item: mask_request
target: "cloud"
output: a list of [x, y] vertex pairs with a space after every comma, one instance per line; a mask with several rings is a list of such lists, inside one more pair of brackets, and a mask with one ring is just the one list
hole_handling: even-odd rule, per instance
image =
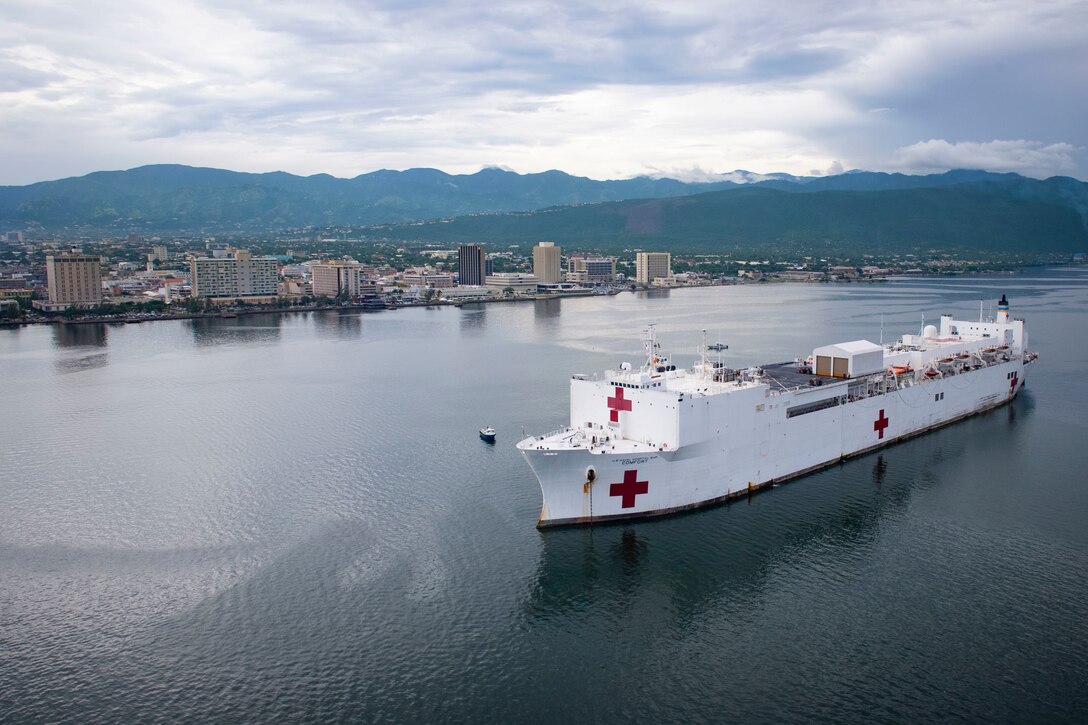
[[1068, 172], [1076, 168], [1076, 157], [1084, 150], [1067, 143], [1045, 144], [1039, 141], [1017, 140], [995, 140], [987, 142], [951, 142], [941, 139], [932, 139], [898, 149], [894, 153], [895, 161], [902, 169], [920, 173], [959, 168], [982, 169], [993, 171], [1014, 172], [1029, 176], [1043, 178]]
[[[0, 0], [0, 153], [5, 158], [0, 183], [19, 183], [125, 165], [167, 161], [259, 171], [272, 169], [348, 176], [378, 168], [436, 167], [463, 173], [491, 163], [530, 172], [556, 168], [595, 178], [618, 178], [670, 168], [713, 177], [737, 168], [803, 174], [814, 168], [913, 168], [918, 139], [1049, 139], [1037, 149], [973, 154], [980, 162], [1027, 163], [1022, 168], [1088, 176], [1081, 147], [1088, 146], [1088, 95], [1081, 92], [1088, 65], [1082, 29], [1088, 26], [1088, 5], [1078, 0], [967, 0], [952, 7], [934, 0], [895, 5], [847, 0], [782, 3], [736, 0], [725, 13], [711, 0], [628, 0], [525, 2], [406, 0], [217, 0], [135, 0], [61, 5]], [[924, 163], [960, 157], [928, 150]]]

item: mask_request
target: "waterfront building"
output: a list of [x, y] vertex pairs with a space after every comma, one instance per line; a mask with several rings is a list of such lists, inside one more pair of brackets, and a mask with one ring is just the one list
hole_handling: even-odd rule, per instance
[[542, 284], [554, 284], [560, 282], [561, 264], [561, 248], [550, 242], [541, 242], [533, 248], [533, 272]]
[[540, 282], [536, 275], [516, 272], [503, 272], [490, 275], [485, 279], [485, 286], [490, 289], [501, 293], [507, 288], [513, 289], [515, 293], [536, 292]]
[[320, 296], [337, 297], [345, 293], [351, 297], [374, 293], [375, 287], [374, 281], [366, 268], [354, 260], [324, 260], [310, 265], [313, 294]]
[[495, 290], [483, 287], [462, 287], [441, 290], [441, 295], [443, 299], [450, 300], [469, 300], [495, 297]]
[[249, 250], [227, 249], [223, 258], [203, 257], [191, 259], [192, 296], [207, 298], [272, 297], [277, 294], [278, 272], [278, 261], [273, 257], [253, 257]]
[[434, 288], [435, 289], [448, 289], [453, 287], [453, 275], [448, 273], [405, 273], [402, 277], [403, 282], [409, 285]]
[[313, 289], [311, 283], [301, 278], [284, 278], [278, 283], [277, 290], [277, 294], [282, 297], [297, 297], [313, 295]]
[[668, 280], [671, 276], [671, 254], [667, 252], [636, 252], [636, 280], [639, 285], [650, 286], [654, 284], [655, 280]]
[[484, 285], [485, 273], [485, 262], [486, 256], [484, 244], [464, 244], [458, 246], [459, 274], [459, 281], [460, 285], [479, 286]]
[[570, 260], [568, 267], [569, 271], [567, 276], [569, 281], [585, 284], [609, 284], [614, 282], [616, 278], [616, 258], [589, 257], [584, 254]]
[[101, 257], [79, 253], [50, 255], [46, 256], [46, 280], [48, 296], [48, 302], [35, 304], [36, 307], [50, 311], [62, 311], [71, 307], [89, 307], [99, 305], [103, 299], [101, 264]]

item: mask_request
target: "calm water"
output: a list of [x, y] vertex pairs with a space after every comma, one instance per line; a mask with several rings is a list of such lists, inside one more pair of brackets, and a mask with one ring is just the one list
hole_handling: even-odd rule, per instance
[[[109, 326], [37, 327], [0, 331], [0, 716], [4, 722], [595, 721], [1085, 721], [1088, 713], [1088, 269], [1037, 270], [1013, 277], [897, 282], [875, 286], [761, 285], [459, 309], [417, 309], [366, 315], [329, 313]], [[566, 423], [568, 375], [638, 358], [638, 332], [650, 320], [680, 363], [693, 360], [701, 329], [731, 345], [725, 359], [736, 365], [790, 359], [820, 344], [879, 335], [881, 310], [888, 339], [948, 312], [969, 317], [1006, 291], [1042, 357], [1015, 404], [730, 505], [651, 522], [537, 532], [540, 489], [513, 446], [522, 431], [542, 432]], [[494, 448], [479, 442], [475, 431], [488, 422], [500, 431]]]

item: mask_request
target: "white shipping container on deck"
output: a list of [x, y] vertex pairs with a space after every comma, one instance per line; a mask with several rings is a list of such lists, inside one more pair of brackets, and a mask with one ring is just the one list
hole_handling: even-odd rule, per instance
[[814, 368], [817, 375], [825, 375], [839, 378], [856, 377], [882, 371], [884, 351], [880, 345], [864, 340], [858, 340], [819, 347], [815, 349], [813, 355]]

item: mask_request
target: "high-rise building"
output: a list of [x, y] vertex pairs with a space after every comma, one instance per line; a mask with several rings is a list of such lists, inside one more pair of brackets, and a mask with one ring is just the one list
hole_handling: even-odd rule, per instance
[[636, 280], [638, 284], [645, 286], [651, 286], [656, 279], [667, 279], [671, 277], [671, 254], [666, 252], [636, 252]]
[[554, 284], [561, 281], [561, 248], [550, 242], [541, 242], [533, 248], [533, 268], [534, 276], [543, 284]]
[[62, 310], [71, 307], [86, 307], [100, 304], [103, 299], [101, 265], [101, 257], [76, 253], [51, 255], [46, 257], [46, 276], [49, 304], [49, 309]]
[[224, 258], [201, 257], [191, 260], [192, 288], [192, 297], [227, 297], [272, 296], [277, 295], [278, 271], [278, 260], [274, 257], [254, 257], [246, 250], [228, 249]]
[[483, 245], [477, 244], [464, 244], [458, 246], [460, 285], [480, 286], [484, 284], [485, 274], [485, 249]]
[[152, 247], [151, 255], [158, 261], [168, 261], [168, 248], [164, 245], [157, 245]]

